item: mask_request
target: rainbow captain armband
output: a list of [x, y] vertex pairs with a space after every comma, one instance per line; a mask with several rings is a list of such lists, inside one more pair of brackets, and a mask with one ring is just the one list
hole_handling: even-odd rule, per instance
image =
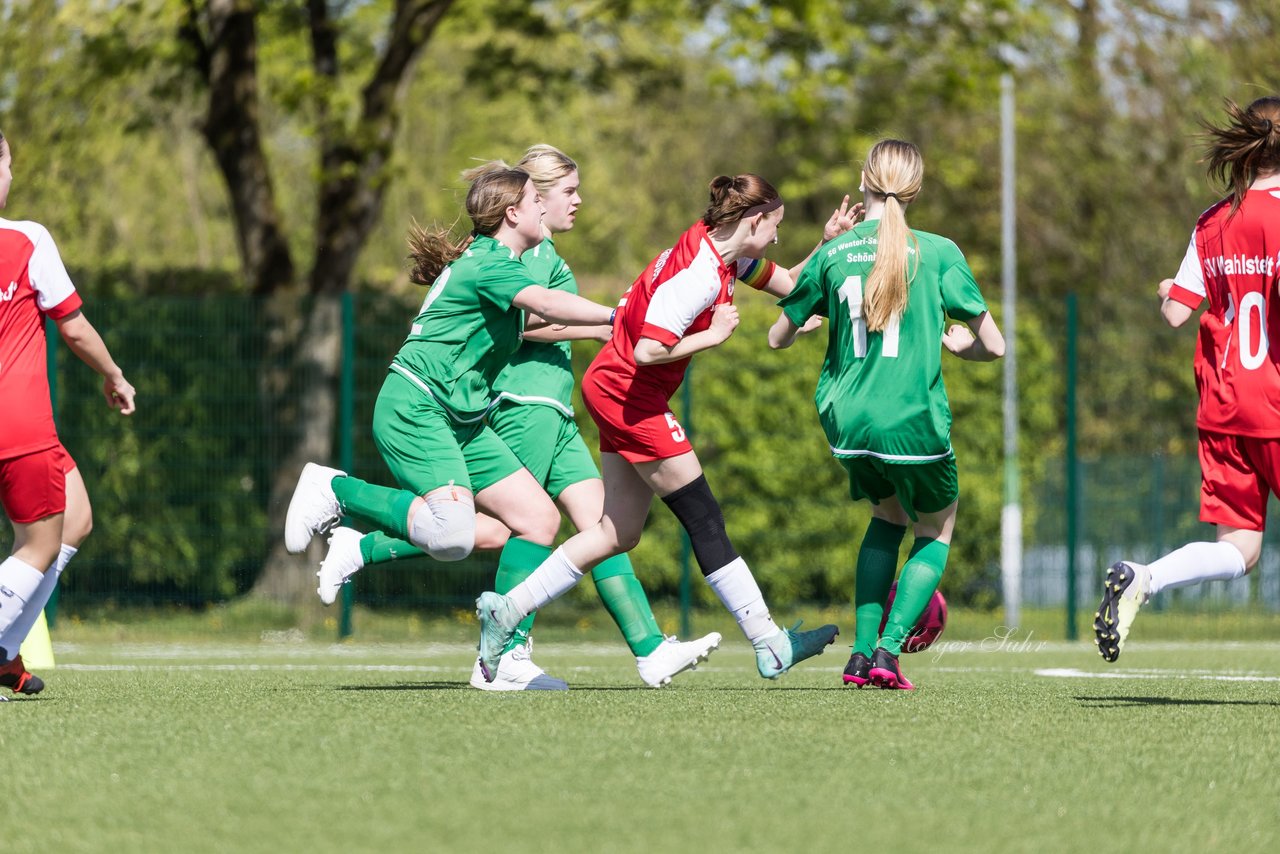
[[772, 277], [777, 265], [773, 261], [766, 259], [744, 259], [738, 261], [737, 278], [749, 287], [758, 290], [762, 289]]

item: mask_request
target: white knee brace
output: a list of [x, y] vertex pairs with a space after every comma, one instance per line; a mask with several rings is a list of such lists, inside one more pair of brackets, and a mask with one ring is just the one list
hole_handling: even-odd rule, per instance
[[470, 555], [475, 545], [475, 509], [471, 502], [443, 496], [427, 496], [426, 507], [419, 510], [410, 522], [409, 537], [414, 544], [438, 561], [459, 561]]

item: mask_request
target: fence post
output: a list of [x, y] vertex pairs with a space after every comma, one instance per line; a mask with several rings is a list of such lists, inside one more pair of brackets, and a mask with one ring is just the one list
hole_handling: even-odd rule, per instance
[[[340, 362], [339, 423], [339, 466], [343, 471], [350, 472], [354, 470], [353, 431], [354, 407], [355, 333], [354, 312], [354, 295], [349, 291], [344, 291], [341, 298], [341, 320], [342, 324]], [[344, 584], [341, 589], [341, 607], [338, 634], [340, 640], [352, 636], [352, 613], [354, 602], [354, 584]]]
[[[47, 356], [46, 361], [51, 404], [55, 422], [55, 430], [58, 423], [58, 381], [57, 372], [59, 335], [56, 324], [52, 318], [45, 317], [46, 349]], [[48, 628], [53, 629], [55, 625], [59, 595], [59, 587], [55, 585], [44, 610]]]
[[[679, 589], [680, 605], [680, 637], [687, 638], [692, 637], [691, 616], [691, 543], [687, 533], [681, 524], [681, 556], [680, 560], [681, 572]], [[681, 391], [682, 423], [687, 437], [692, 443], [693, 435], [692, 392], [692, 374], [693, 366], [691, 361], [687, 368]]]
[[1077, 298], [1074, 292], [1068, 294], [1066, 300], [1066, 452], [1066, 543], [1067, 553], [1066, 640], [1073, 641], [1077, 639], [1076, 613], [1077, 587], [1077, 559], [1079, 532], [1078, 508], [1079, 496], [1079, 470], [1076, 445], [1077, 393]]

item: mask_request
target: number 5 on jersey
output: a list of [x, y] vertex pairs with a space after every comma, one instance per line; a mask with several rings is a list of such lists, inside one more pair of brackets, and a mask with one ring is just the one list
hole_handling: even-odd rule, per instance
[[668, 426], [671, 430], [671, 437], [676, 442], [684, 442], [686, 438], [685, 431], [671, 412], [667, 412], [665, 415]]
[[[855, 358], [864, 358], [867, 354], [867, 328], [862, 309], [864, 300], [862, 276], [848, 276], [838, 291], [840, 301], [847, 303], [851, 323], [854, 354]], [[882, 332], [882, 342], [881, 355], [890, 358], [897, 358], [899, 350], [899, 317], [893, 316]]]

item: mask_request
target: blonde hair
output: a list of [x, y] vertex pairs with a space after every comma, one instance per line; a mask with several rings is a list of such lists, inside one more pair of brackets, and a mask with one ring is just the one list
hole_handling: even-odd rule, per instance
[[530, 147], [515, 167], [526, 171], [541, 195], [550, 193], [555, 184], [567, 175], [579, 169], [576, 162], [558, 149], [548, 144], [537, 144]]
[[408, 240], [411, 281], [429, 287], [436, 281], [446, 267], [464, 253], [476, 234], [492, 236], [503, 223], [508, 208], [519, 205], [531, 176], [523, 170], [513, 168], [501, 160], [494, 160], [464, 171], [461, 177], [470, 183], [466, 199], [466, 210], [473, 223], [473, 233], [461, 240], [454, 240], [449, 227], [441, 226], [422, 227], [415, 223], [409, 229]]
[[1225, 102], [1229, 123], [1220, 127], [1205, 121], [1200, 122], [1207, 131], [1208, 145], [1202, 162], [1207, 162], [1209, 175], [1227, 184], [1232, 195], [1231, 216], [1237, 212], [1248, 189], [1260, 174], [1269, 174], [1280, 171], [1280, 97], [1267, 96], [1255, 100], [1246, 108], [1241, 108], [1228, 98]]
[[[909, 284], [915, 273], [914, 268], [908, 273], [908, 244], [916, 242], [905, 220], [905, 206], [915, 199], [921, 189], [923, 176], [923, 160], [919, 148], [911, 142], [886, 138], [875, 144], [869, 151], [864, 168], [864, 187], [868, 191], [885, 197], [884, 211], [877, 227], [877, 244], [876, 259], [868, 279], [864, 299], [864, 318], [868, 331], [882, 331], [894, 317], [898, 317], [907, 309]], [[918, 252], [915, 261], [918, 268]]]

